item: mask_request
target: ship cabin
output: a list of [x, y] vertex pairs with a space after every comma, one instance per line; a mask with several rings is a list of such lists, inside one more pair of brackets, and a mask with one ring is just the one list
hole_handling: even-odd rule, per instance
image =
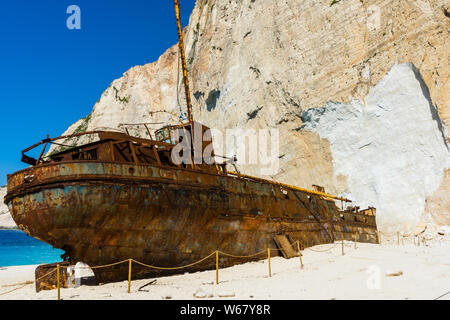
[[[47, 138], [22, 151], [22, 162], [35, 166], [43, 164], [59, 162], [90, 161], [129, 163], [140, 165], [151, 165], [177, 167], [204, 171], [217, 174], [226, 173], [226, 162], [220, 164], [215, 161], [216, 156], [213, 151], [211, 130], [197, 121], [175, 125], [168, 125], [154, 131], [153, 135], [144, 123], [149, 138], [143, 138], [130, 135], [128, 130], [122, 131], [90, 131], [52, 138]], [[25, 154], [43, 144], [39, 157], [34, 158]], [[46, 150], [51, 144], [55, 145], [50, 152]], [[230, 159], [229, 164], [234, 160]]]

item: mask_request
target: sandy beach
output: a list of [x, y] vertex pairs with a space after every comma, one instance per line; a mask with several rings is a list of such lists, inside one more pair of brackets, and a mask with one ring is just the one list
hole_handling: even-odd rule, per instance
[[[146, 299], [150, 300], [173, 299], [237, 299], [244, 300], [259, 299], [263, 300], [314, 299], [376, 299], [426, 299], [450, 299], [450, 243], [442, 240], [419, 246], [413, 244], [411, 240], [400, 247], [393, 238], [382, 245], [358, 243], [355, 250], [353, 242], [345, 242], [343, 256], [340, 242], [312, 247], [302, 252], [303, 267], [301, 270], [299, 258], [285, 259], [281, 257], [271, 257], [271, 268], [272, 276], [268, 277], [268, 260], [246, 263], [228, 268], [219, 269], [219, 284], [215, 285], [215, 270], [150, 279], [132, 281], [130, 295], [127, 291], [128, 285], [127, 281], [100, 285], [61, 289], [61, 300], [86, 300], [131, 299], [135, 300]], [[57, 290], [35, 292], [34, 284], [23, 285], [34, 280], [35, 265], [0, 268], [0, 300], [57, 300]], [[153, 281], [150, 285], [140, 288]]]

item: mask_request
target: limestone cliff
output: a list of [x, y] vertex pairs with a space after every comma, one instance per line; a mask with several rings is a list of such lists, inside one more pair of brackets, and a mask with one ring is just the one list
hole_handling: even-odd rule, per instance
[[[9, 210], [7, 206], [1, 200], [0, 205], [0, 229], [13, 229], [17, 228], [17, 227], [9, 212]], [[0, 199], [3, 199], [6, 194], [6, 187], [1, 187], [0, 190]]]
[[[449, 5], [447, 0], [391, 1], [381, 0], [344, 0], [330, 7], [330, 1], [297, 0], [270, 1], [266, 0], [198, 0], [185, 30], [185, 42], [193, 102], [194, 118], [210, 127], [222, 130], [234, 128], [260, 129], [275, 128], [279, 130], [279, 153], [280, 171], [268, 178], [310, 189], [312, 184], [323, 185], [329, 193], [338, 193], [354, 199], [357, 204], [379, 207], [377, 220], [382, 230], [410, 229], [421, 220], [444, 224], [450, 223], [448, 126], [450, 122], [448, 53]], [[154, 63], [131, 68], [105, 90], [90, 115], [71, 126], [66, 133], [109, 127], [118, 128], [120, 123], [165, 122], [175, 120], [167, 115], [150, 113], [157, 110], [168, 110], [178, 114], [180, 109], [185, 110], [184, 94], [178, 62], [177, 46], [173, 46]], [[240, 165], [239, 169], [247, 174], [260, 175], [259, 167], [252, 165]]]

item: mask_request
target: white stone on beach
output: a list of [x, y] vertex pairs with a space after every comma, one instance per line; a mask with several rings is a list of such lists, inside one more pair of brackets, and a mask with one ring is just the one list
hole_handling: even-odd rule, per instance
[[85, 263], [81, 262], [77, 262], [75, 265], [74, 271], [75, 283], [75, 287], [78, 287], [84, 284], [87, 279], [95, 278], [95, 275], [91, 268]]
[[210, 298], [214, 296], [211, 292], [206, 292], [203, 288], [199, 288], [194, 292], [193, 296], [197, 298]]
[[218, 293], [218, 296], [221, 297], [234, 297], [235, 295], [235, 293], [231, 291], [222, 291]]

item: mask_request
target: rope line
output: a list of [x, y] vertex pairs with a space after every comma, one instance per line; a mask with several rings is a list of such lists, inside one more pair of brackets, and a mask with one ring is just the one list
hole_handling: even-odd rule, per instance
[[306, 249], [316, 252], [324, 252], [329, 251], [336, 247], [336, 246], [340, 244], [338, 243], [336, 243], [332, 245], [333, 246], [329, 248], [324, 250], [315, 249], [309, 248], [311, 247], [306, 248]]
[[1, 293], [0, 296], [4, 295], [11, 292], [21, 289], [28, 285], [33, 284], [37, 281], [51, 274], [57, 270], [57, 268], [56, 268], [52, 270], [40, 277], [34, 281], [29, 283], [27, 283], [20, 287], [10, 290], [6, 292]]
[[12, 292], [23, 288], [28, 285], [30, 284], [26, 284], [20, 287], [16, 288], [15, 288], [11, 290], [6, 292], [0, 293], [0, 296], [7, 294]]
[[[129, 261], [129, 259], [125, 259], [127, 260], [124, 260], [114, 263], [103, 265], [90, 267], [78, 267], [81, 269], [95, 269], [109, 267], [120, 264], [124, 263]], [[69, 268], [69, 266], [60, 266], [60, 268]]]
[[[235, 255], [217, 250], [213, 252], [201, 259], [192, 263], [186, 265], [175, 267], [160, 267], [151, 265], [132, 259], [128, 259], [113, 263], [90, 267], [79, 267], [85, 269], [96, 269], [109, 267], [129, 262], [131, 267], [131, 263], [134, 262], [137, 264], [148, 268], [160, 270], [175, 270], [187, 268], [198, 264], [215, 255], [217, 260], [220, 254], [235, 258], [248, 258], [255, 257], [264, 253], [268, 253], [269, 260], [271, 251], [283, 251], [283, 247], [279, 248], [268, 248], [253, 254], [247, 255]], [[53, 270], [51, 270], [34, 281], [30, 281], [25, 283], [21, 286], [5, 292], [0, 293], [0, 296], [4, 295], [23, 288], [28, 285], [34, 283], [48, 276], [58, 270], [56, 266]], [[340, 242], [334, 242], [329, 248], [323, 249], [314, 249], [311, 247], [303, 247], [303, 251], [307, 249], [314, 252], [326, 252], [331, 250], [342, 244], [346, 247], [353, 247], [353, 244], [349, 244]], [[287, 242], [292, 246], [296, 244], [298, 245], [293, 248], [298, 250], [303, 241], [298, 240], [291, 242]], [[428, 239], [423, 236], [417, 235], [414, 238], [422, 239], [422, 241], [429, 241], [434, 239], [437, 237], [433, 237]], [[402, 238], [408, 238], [412, 236], [411, 234], [406, 235], [402, 234]], [[69, 266], [63, 266], [57, 265], [61, 268], [69, 268]], [[381, 232], [379, 233], [386, 236], [386, 233]], [[400, 233], [395, 233], [391, 236], [398, 235]], [[269, 265], [269, 274], [270, 272], [270, 263]], [[318, 244], [322, 246], [326, 244]], [[22, 284], [14, 284], [18, 286]], [[58, 292], [58, 300], [59, 298], [59, 290]], [[357, 248], [349, 250], [352, 251]], [[441, 296], [436, 299], [442, 298]], [[130, 282], [130, 277], [128, 281]]]
[[134, 262], [138, 264], [149, 268], [161, 270], [173, 270], [185, 268], [195, 265], [207, 259], [216, 254], [216, 251], [214, 251], [214, 252], [207, 256], [195, 262], [184, 266], [174, 267], [159, 267], [145, 264], [141, 262], [131, 259]]
[[[113, 263], [109, 264], [96, 266], [80, 267], [80, 269], [96, 269], [109, 267], [125, 263], [130, 261], [134, 262], [139, 265], [153, 269], [162, 270], [176, 270], [190, 267], [200, 263], [211, 257], [216, 254], [216, 253], [235, 258], [246, 258], [255, 257], [264, 253], [268, 251], [282, 251], [282, 249], [274, 248], [268, 248], [254, 254], [246, 255], [235, 255], [217, 250], [208, 255], [201, 259], [192, 263], [183, 266], [173, 267], [160, 267], [146, 264], [136, 260], [132, 259], [128, 259]], [[38, 281], [44, 278], [57, 271], [57, 266], [54, 269], [50, 271], [38, 278], [34, 281], [24, 284], [24, 285], [2, 293], [0, 295], [1, 296], [20, 289], [30, 284], [36, 283]], [[312, 251], [321, 252], [329, 251], [336, 247], [340, 243], [335, 243], [329, 248], [324, 250], [320, 250], [309, 248], [303, 248], [303, 250], [308, 249]], [[301, 244], [301, 240], [296, 240], [289, 243], [292, 247], [295, 244]], [[60, 264], [59, 268], [69, 268], [69, 266], [61, 266]]]
[[379, 231], [381, 235], [387, 236], [391, 237], [392, 236], [394, 236], [398, 234], [394, 232], [395, 233], [386, 233]]
[[[248, 255], [242, 256], [229, 254], [221, 251], [219, 251], [220, 254], [224, 254], [223, 255], [232, 257], [237, 258], [243, 258], [256, 256], [261, 254], [267, 252], [267, 250], [263, 250], [259, 252], [251, 255]], [[271, 250], [273, 250], [272, 248]], [[276, 250], [278, 250], [277, 248]]]
[[[405, 234], [399, 233], [399, 237], [400, 236], [404, 238], [410, 238], [410, 237], [426, 239], [424, 240], [428, 241], [436, 238], [436, 236], [435, 236], [431, 238], [425, 238], [425, 236], [420, 234], [415, 235], [410, 233], [409, 234]], [[379, 231], [381, 235], [387, 236], [388, 237], [392, 237], [397, 236], [397, 233], [394, 233], [390, 234]]]
[[51, 274], [52, 274], [52, 273], [57, 271], [57, 268], [56, 268], [52, 270], [42, 276], [35, 280], [36, 281], [38, 281]]

